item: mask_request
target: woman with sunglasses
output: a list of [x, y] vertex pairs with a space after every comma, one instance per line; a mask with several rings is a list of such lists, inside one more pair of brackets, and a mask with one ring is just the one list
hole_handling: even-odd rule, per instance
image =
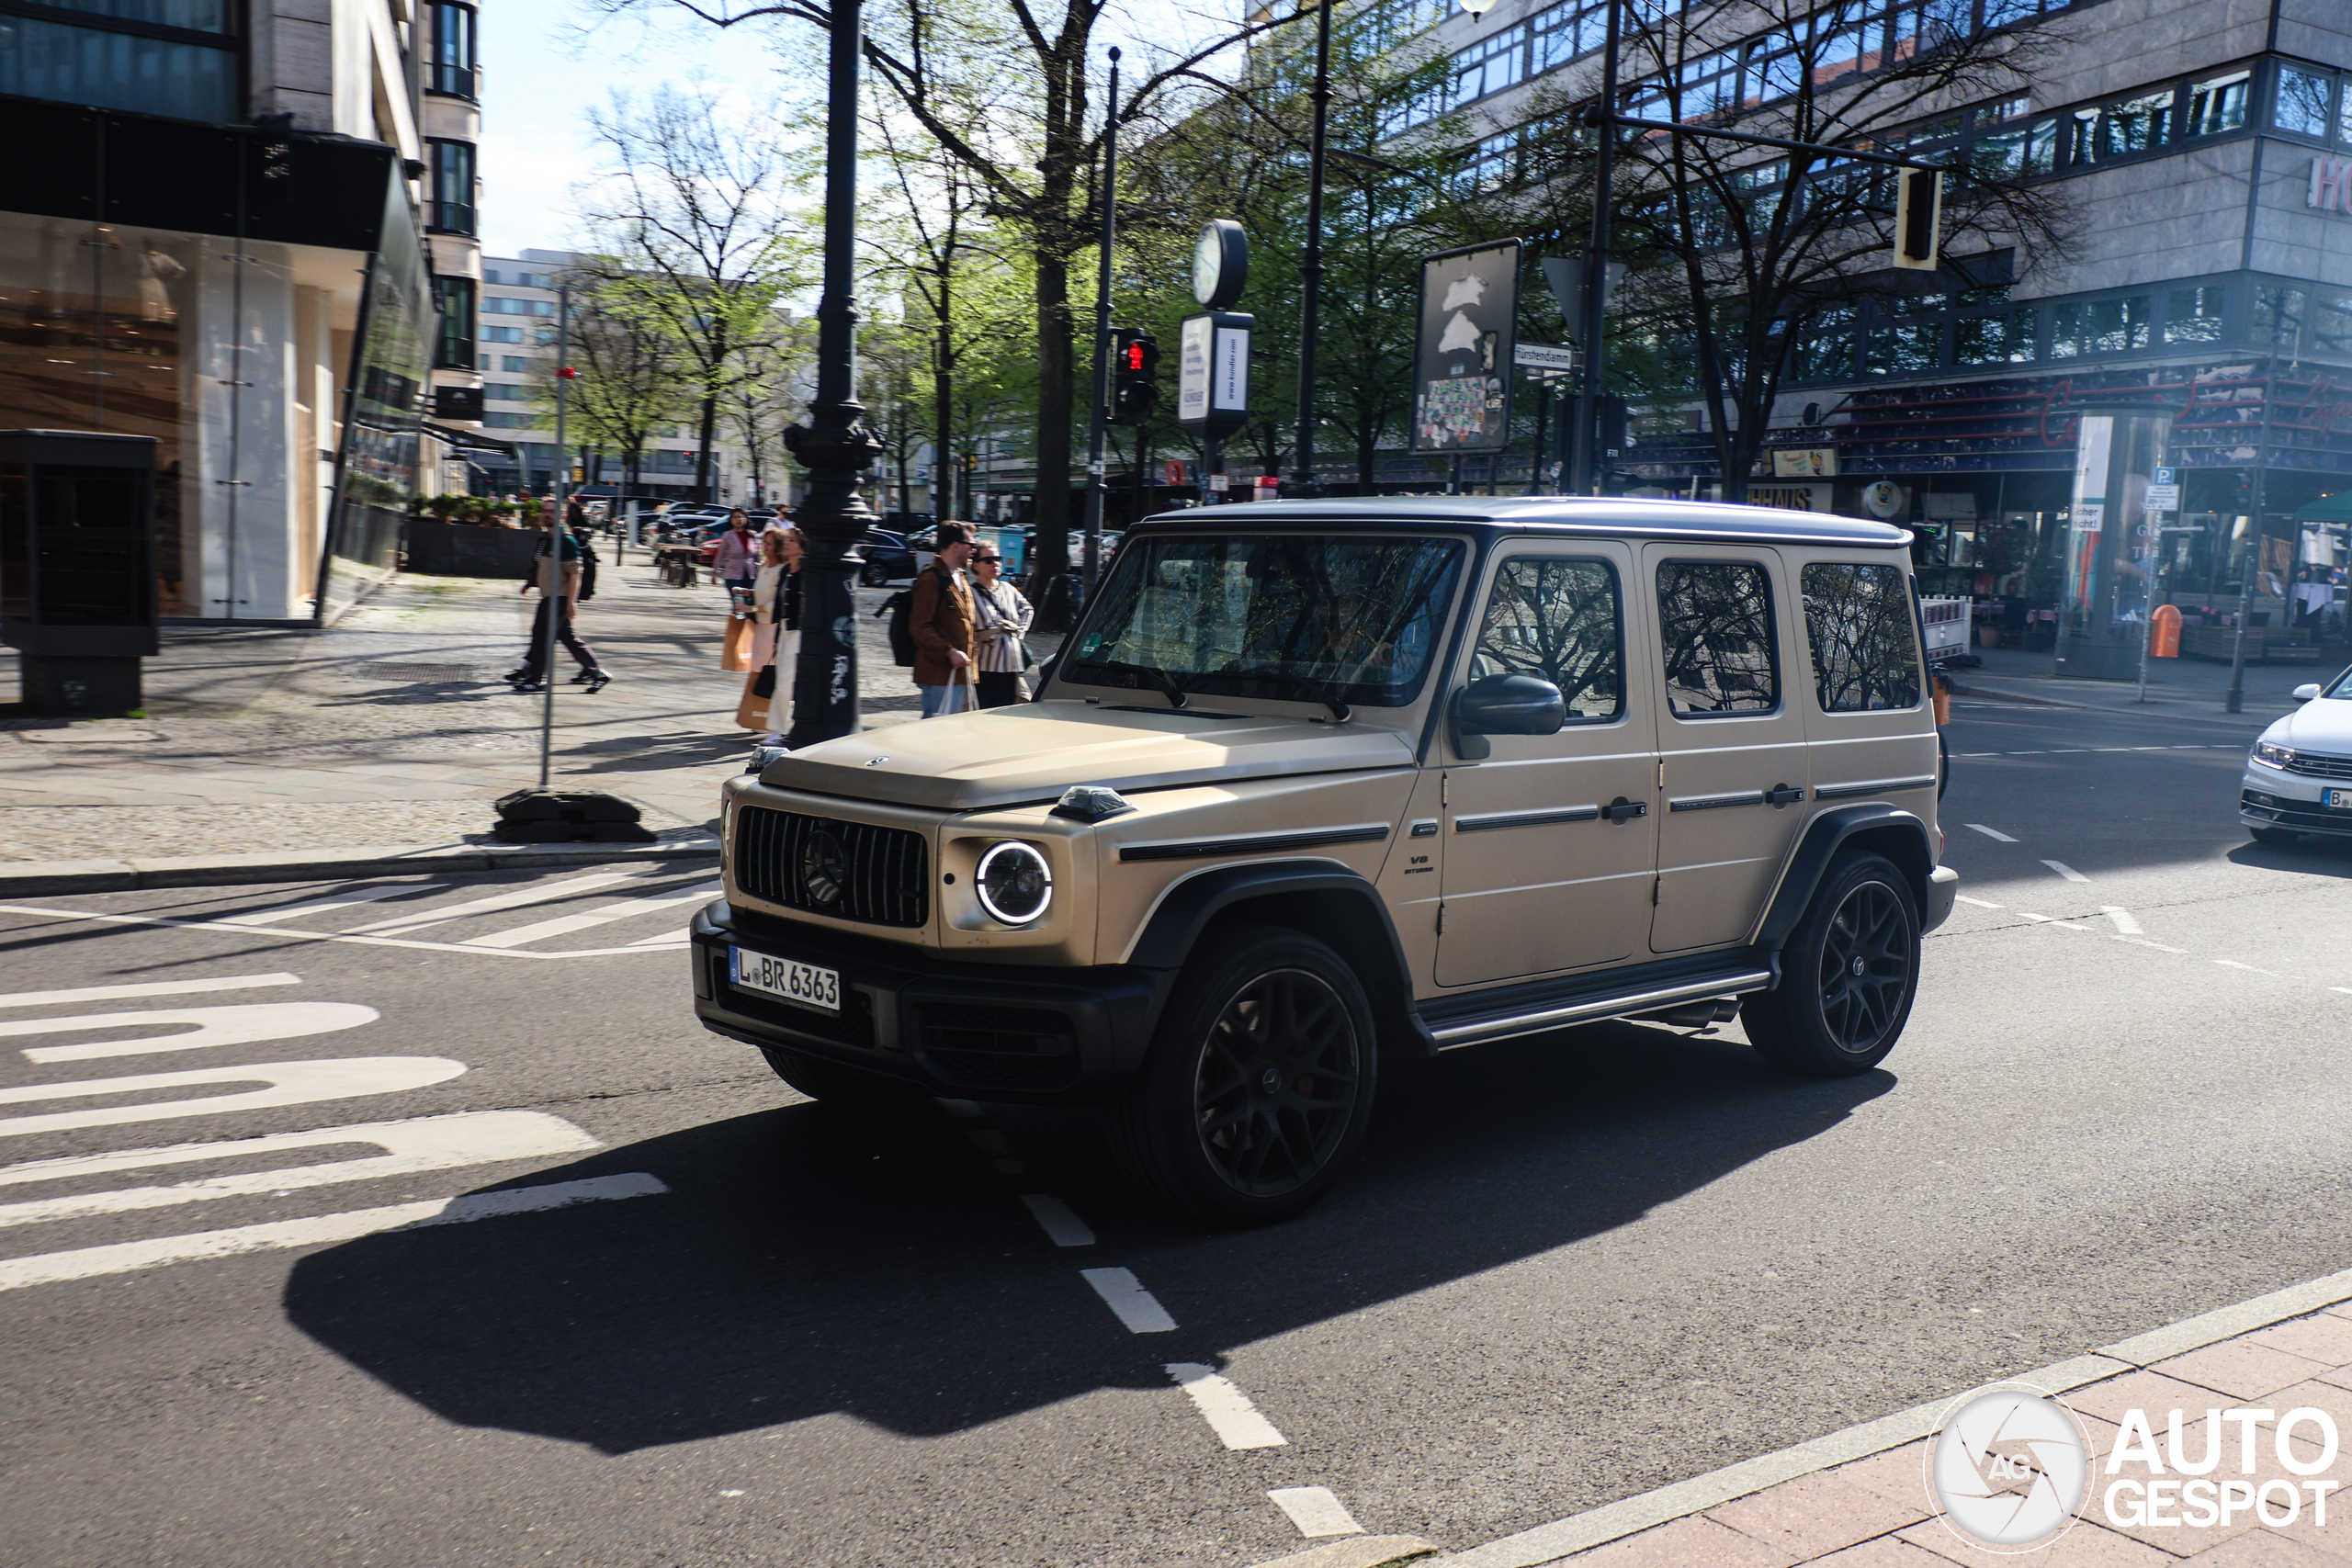
[[996, 544], [978, 544], [971, 560], [973, 571], [972, 595], [976, 616], [978, 703], [983, 708], [1008, 705], [1025, 700], [1020, 685], [1028, 661], [1024, 637], [1035, 611], [1024, 595], [1002, 578], [1002, 558]]

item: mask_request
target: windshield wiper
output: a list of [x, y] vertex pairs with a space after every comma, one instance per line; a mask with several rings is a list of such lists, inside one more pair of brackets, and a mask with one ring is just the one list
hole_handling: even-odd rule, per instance
[[1335, 721], [1344, 723], [1351, 718], [1351, 707], [1338, 695], [1336, 683], [1317, 681], [1288, 672], [1253, 670], [1247, 672], [1245, 679], [1283, 683], [1302, 690], [1307, 700], [1322, 703], [1331, 713]]
[[1181, 709], [1187, 705], [1188, 697], [1184, 686], [1164, 670], [1123, 661], [1089, 660], [1084, 661], [1097, 668], [1133, 674], [1148, 682], [1169, 698], [1171, 707]]

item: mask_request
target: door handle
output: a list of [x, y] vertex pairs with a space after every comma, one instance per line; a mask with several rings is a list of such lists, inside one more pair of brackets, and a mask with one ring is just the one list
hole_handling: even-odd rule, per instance
[[1775, 786], [1763, 794], [1765, 801], [1777, 808], [1802, 801], [1804, 797], [1805, 792], [1803, 787], [1783, 785]]
[[1601, 809], [1601, 816], [1612, 823], [1622, 823], [1627, 820], [1646, 816], [1647, 803], [1630, 801], [1622, 796]]

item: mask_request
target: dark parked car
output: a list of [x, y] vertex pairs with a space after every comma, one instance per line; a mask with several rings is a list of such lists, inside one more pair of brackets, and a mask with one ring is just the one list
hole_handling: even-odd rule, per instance
[[860, 583], [868, 587], [885, 586], [893, 581], [911, 579], [918, 575], [917, 558], [902, 535], [878, 527], [871, 527], [867, 531], [859, 547], [865, 562], [860, 573]]

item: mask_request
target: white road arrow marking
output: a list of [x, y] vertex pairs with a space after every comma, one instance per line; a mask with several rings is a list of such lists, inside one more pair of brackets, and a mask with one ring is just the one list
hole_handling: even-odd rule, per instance
[[379, 1056], [232, 1065], [193, 1070], [0, 1089], [0, 1104], [17, 1104], [212, 1085], [265, 1084], [262, 1089], [150, 1104], [98, 1107], [0, 1119], [0, 1137], [268, 1108], [407, 1090], [444, 1081], [468, 1071], [466, 1064], [445, 1058], [424, 1056]]
[[300, 976], [281, 972], [262, 975], [125, 984], [0, 995], [0, 1008], [18, 1008], [150, 997], [186, 995], [300, 984]]

